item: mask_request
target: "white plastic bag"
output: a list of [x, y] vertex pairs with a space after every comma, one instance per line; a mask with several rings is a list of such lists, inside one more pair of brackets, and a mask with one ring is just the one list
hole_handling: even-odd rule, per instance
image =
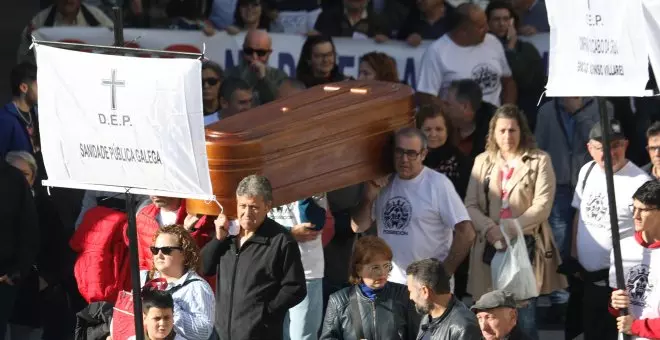
[[513, 223], [517, 232], [517, 236], [512, 241], [504, 227], [499, 225], [508, 248], [504, 251], [498, 251], [493, 258], [491, 264], [491, 274], [494, 290], [505, 290], [514, 294], [515, 299], [518, 301], [526, 300], [538, 296], [538, 292], [535, 275], [530, 261], [523, 235], [522, 229], [518, 221], [514, 218]]

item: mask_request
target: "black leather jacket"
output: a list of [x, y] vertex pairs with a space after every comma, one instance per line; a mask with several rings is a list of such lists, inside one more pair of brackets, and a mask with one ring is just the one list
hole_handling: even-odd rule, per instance
[[357, 285], [345, 288], [331, 295], [328, 304], [320, 340], [357, 340], [355, 329], [351, 316], [350, 299], [351, 294], [357, 294], [357, 298], [364, 337], [369, 340], [414, 340], [418, 329], [419, 321], [421, 317], [415, 310], [414, 305], [409, 299], [406, 286], [390, 282], [377, 294], [375, 301], [372, 301], [363, 294]]
[[[424, 316], [421, 322], [420, 329], [417, 339], [432, 340], [482, 340], [482, 334], [476, 316], [461, 302], [452, 296], [446, 311], [439, 317], [435, 319], [431, 319], [429, 315]], [[425, 338], [426, 333], [429, 333], [429, 337]]]

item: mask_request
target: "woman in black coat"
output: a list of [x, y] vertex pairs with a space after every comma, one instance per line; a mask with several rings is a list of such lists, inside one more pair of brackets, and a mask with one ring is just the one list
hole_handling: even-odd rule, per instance
[[322, 329], [321, 340], [353, 340], [370, 339], [393, 340], [412, 340], [416, 338], [421, 317], [416, 311], [414, 305], [409, 298], [407, 287], [403, 285], [386, 281], [392, 269], [392, 251], [383, 239], [373, 236], [363, 236], [356, 242], [350, 265], [350, 278], [351, 286], [338, 291], [330, 296]]

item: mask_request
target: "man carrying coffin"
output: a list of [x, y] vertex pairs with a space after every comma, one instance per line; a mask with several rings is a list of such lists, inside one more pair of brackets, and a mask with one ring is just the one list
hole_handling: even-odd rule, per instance
[[[619, 332], [642, 338], [656, 339], [660, 337], [660, 209], [660, 182], [656, 180], [645, 182], [634, 194], [633, 199], [634, 236], [620, 240], [621, 247], [623, 270], [626, 286], [625, 290], [615, 290], [611, 297], [611, 304], [617, 317], [617, 324]], [[613, 253], [611, 257], [610, 275], [609, 284], [616, 289], [616, 276]], [[618, 310], [628, 307], [629, 315], [623, 316], [618, 316]]]
[[423, 161], [428, 152], [426, 137], [420, 130], [413, 128], [405, 128], [398, 131], [395, 136], [394, 160], [396, 172], [387, 183], [369, 182], [364, 197], [352, 221], [355, 233], [367, 231], [375, 220], [379, 235], [391, 246], [394, 255], [392, 272], [388, 280], [406, 285], [406, 269], [412, 262], [428, 258], [434, 258], [444, 262], [444, 267], [451, 277], [460, 264], [467, 256], [476, 234], [466, 209], [451, 182], [445, 175], [423, 166]]
[[216, 236], [201, 251], [204, 275], [217, 275], [215, 327], [221, 339], [282, 339], [284, 319], [288, 310], [303, 301], [307, 293], [305, 276], [298, 245], [287, 229], [266, 216], [272, 207], [272, 186], [266, 177], [257, 175], [250, 175], [239, 183], [236, 191], [238, 223], [240, 227], [237, 235], [229, 235], [229, 224], [226, 216], [222, 214], [215, 220]]

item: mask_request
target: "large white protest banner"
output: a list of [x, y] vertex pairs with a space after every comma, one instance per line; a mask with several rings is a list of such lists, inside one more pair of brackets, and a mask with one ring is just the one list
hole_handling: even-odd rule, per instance
[[546, 89], [548, 96], [642, 96], [646, 95], [645, 86], [648, 80], [648, 56], [646, 34], [641, 0], [547, 0], [546, 5], [551, 29], [550, 36], [549, 79]]
[[[206, 46], [205, 57], [216, 62], [226, 69], [238, 64], [244, 37], [244, 33], [233, 36], [221, 31], [210, 37], [204, 36], [201, 32], [193, 31], [142, 29], [125, 29], [124, 34], [128, 47], [159, 50], [202, 53], [204, 44]], [[397, 64], [400, 79], [414, 88], [416, 88], [421, 57], [430, 41], [424, 41], [419, 47], [412, 47], [400, 41], [389, 41], [385, 43], [375, 43], [374, 41], [341, 37], [333, 39], [337, 49], [337, 62], [339, 69], [343, 74], [354, 77], [358, 76], [359, 59], [362, 55], [374, 51], [383, 52], [394, 58]], [[112, 45], [114, 38], [112, 32], [104, 28], [59, 27], [37, 29], [33, 34], [38, 40], [73, 42], [98, 45]], [[305, 39], [302, 35], [270, 33], [273, 40], [273, 52], [269, 60], [269, 65], [281, 69], [290, 76], [294, 77], [302, 46]], [[547, 60], [549, 35], [545, 32], [528, 37], [520, 37], [535, 46], [543, 58]]]
[[44, 161], [48, 177], [44, 185], [51, 186], [124, 192], [129, 188], [131, 193], [202, 199], [213, 199], [207, 158], [202, 113], [201, 74], [201, 61], [193, 59], [166, 59], [142, 58], [90, 53], [61, 49], [35, 43], [39, 85], [39, 121]]

